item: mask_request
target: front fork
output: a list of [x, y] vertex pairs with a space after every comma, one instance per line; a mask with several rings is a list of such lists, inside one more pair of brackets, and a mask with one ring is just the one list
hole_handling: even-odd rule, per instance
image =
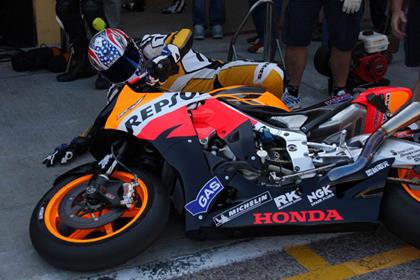
[[[124, 141], [116, 153], [114, 150], [115, 146], [118, 146], [118, 141], [112, 145], [111, 152], [105, 156], [102, 160], [98, 162], [97, 170], [91, 179], [86, 190], [87, 197], [93, 199], [99, 199], [114, 207], [119, 207], [124, 206], [128, 208], [131, 208], [133, 204], [135, 196], [135, 187], [139, 186], [137, 175], [126, 167], [124, 165], [121, 161], [127, 149]], [[112, 180], [111, 177], [112, 173], [117, 170], [117, 166], [122, 166], [135, 176], [132, 182], [128, 183], [119, 184]]]

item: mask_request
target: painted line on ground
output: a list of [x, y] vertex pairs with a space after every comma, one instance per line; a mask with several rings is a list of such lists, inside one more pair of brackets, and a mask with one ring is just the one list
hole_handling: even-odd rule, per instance
[[286, 249], [286, 253], [287, 253], [300, 263], [304, 268], [310, 271], [317, 270], [318, 270], [326, 266], [330, 266], [330, 264], [324, 259], [317, 254], [311, 249], [310, 250], [309, 246], [303, 245], [304, 246], [299, 246], [291, 247]]
[[[146, 279], [150, 280], [161, 279], [168, 279], [198, 272], [205, 270], [228, 265], [233, 263], [246, 261], [260, 257], [274, 251], [282, 251], [287, 247], [299, 246], [303, 244], [307, 244], [336, 237], [344, 234], [320, 234], [300, 235], [282, 236], [241, 240], [210, 249], [196, 252], [191, 254], [154, 261], [133, 267], [126, 268], [122, 268], [116, 271], [97, 274], [82, 279], [96, 280], [109, 279], [117, 280], [128, 279]], [[49, 278], [45, 278], [44, 280], [54, 279], [51, 274]]]
[[411, 246], [403, 247], [359, 259], [346, 262], [334, 265], [331, 265], [307, 246], [300, 246], [287, 249], [286, 252], [309, 271], [305, 273], [286, 278], [288, 280], [302, 280], [317, 279], [334, 280], [347, 279], [353, 277], [388, 268], [415, 260], [420, 259], [420, 250]]

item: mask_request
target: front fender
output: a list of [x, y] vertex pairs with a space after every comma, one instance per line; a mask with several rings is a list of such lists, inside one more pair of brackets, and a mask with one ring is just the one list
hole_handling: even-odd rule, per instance
[[62, 174], [55, 179], [53, 185], [55, 186], [70, 176], [79, 175], [81, 176], [82, 175], [94, 172], [97, 165], [97, 162], [91, 162], [79, 166], [72, 169], [63, 174]]

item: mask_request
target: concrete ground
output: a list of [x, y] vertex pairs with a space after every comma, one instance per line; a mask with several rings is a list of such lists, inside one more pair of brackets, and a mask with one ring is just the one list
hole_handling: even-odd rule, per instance
[[[0, 63], [0, 184], [2, 195], [0, 202], [0, 279], [75, 279], [91, 277], [95, 279], [165, 279], [171, 277], [206, 279], [212, 278], [225, 279], [248, 279], [265, 277], [275, 279], [295, 276], [315, 269], [298, 258], [294, 258], [287, 248], [303, 248], [299, 245], [309, 244], [310, 251], [324, 260], [321, 272], [330, 266], [363, 258], [407, 246], [383, 228], [373, 233], [356, 233], [348, 235], [327, 234], [286, 236], [240, 240], [210, 241], [199, 242], [186, 239], [183, 234], [181, 221], [172, 219], [161, 238], [144, 253], [118, 268], [99, 273], [76, 273], [59, 270], [45, 263], [32, 248], [29, 238], [28, 225], [33, 208], [42, 195], [49, 189], [55, 177], [75, 166], [91, 160], [90, 156], [85, 156], [66, 166], [46, 168], [41, 164], [42, 158], [58, 144], [68, 141], [93, 122], [97, 114], [105, 103], [105, 92], [93, 90], [94, 78], [67, 83], [56, 83], [54, 74], [43, 71], [24, 73], [13, 72], [9, 63]], [[157, 8], [151, 8], [146, 14], [122, 14], [122, 28], [137, 36], [146, 32], [168, 32], [182, 26], [182, 21], [187, 15], [161, 16]], [[380, 279], [419, 279], [420, 264], [416, 253], [411, 252], [412, 258], [390, 263], [398, 266], [377, 265], [364, 274], [350, 274], [361, 279], [375, 278]], [[303, 79], [302, 93], [305, 104], [309, 105], [326, 96], [327, 80], [315, 72], [313, 65], [309, 63]], [[412, 87], [418, 75], [417, 70], [403, 67], [403, 56], [401, 52], [396, 55], [387, 75], [394, 85]], [[209, 56], [222, 59], [226, 58], [229, 38], [222, 40], [207, 40], [195, 43], [195, 48]], [[241, 37], [239, 48], [241, 55], [250, 57], [245, 51], [247, 46]], [[316, 47], [314, 43], [309, 52], [310, 62]], [[152, 19], [157, 25], [150, 24]]]

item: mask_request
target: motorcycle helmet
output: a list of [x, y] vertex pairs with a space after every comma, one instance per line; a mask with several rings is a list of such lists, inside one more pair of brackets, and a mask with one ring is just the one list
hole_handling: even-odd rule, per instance
[[103, 74], [103, 76], [111, 82], [116, 84], [125, 82], [135, 75], [139, 75], [142, 72], [143, 58], [139, 50], [133, 40], [122, 31], [115, 28], [106, 28], [93, 36], [89, 44], [88, 53], [89, 59], [92, 66]]

